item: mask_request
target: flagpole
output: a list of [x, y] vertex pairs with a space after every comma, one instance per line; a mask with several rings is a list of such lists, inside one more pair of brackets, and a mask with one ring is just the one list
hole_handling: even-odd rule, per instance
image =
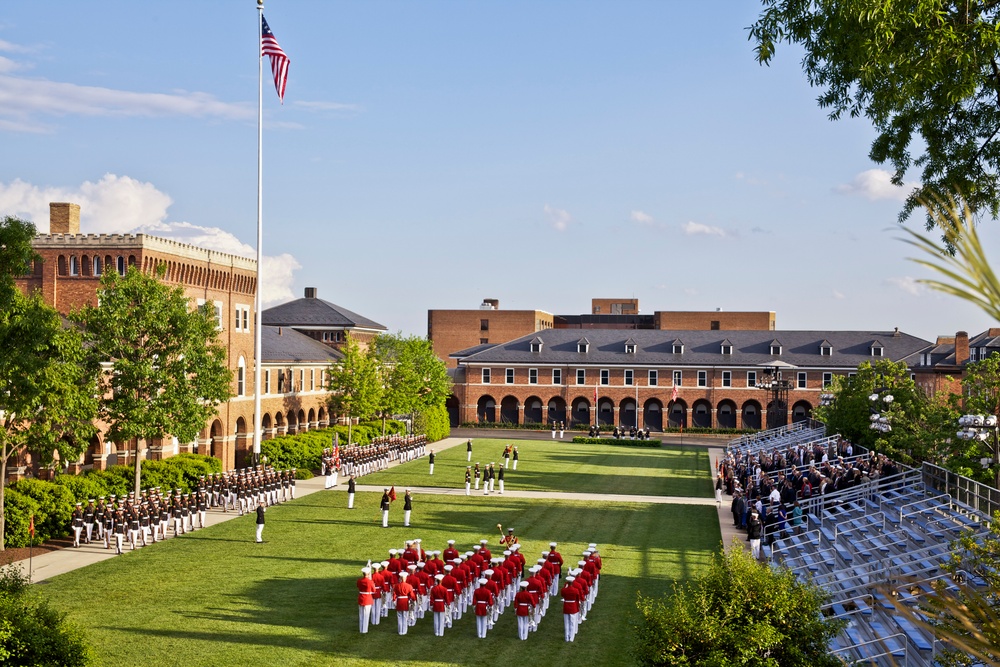
[[262, 89], [263, 0], [257, 0], [258, 16], [258, 37], [257, 44], [258, 70], [258, 114], [257, 137], [258, 141], [257, 162], [257, 226], [255, 296], [254, 351], [254, 415], [253, 464], [257, 464], [260, 458], [262, 434], [261, 402], [262, 362], [262, 282], [261, 278], [263, 233], [262, 228], [262, 181], [263, 177], [262, 156]]

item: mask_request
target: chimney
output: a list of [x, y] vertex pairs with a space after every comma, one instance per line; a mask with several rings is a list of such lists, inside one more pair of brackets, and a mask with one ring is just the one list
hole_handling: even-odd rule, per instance
[[483, 298], [483, 306], [489, 305], [492, 310], [499, 310], [499, 300], [492, 298]]
[[967, 362], [970, 356], [969, 347], [969, 340], [968, 333], [964, 331], [957, 331], [955, 338], [955, 361], [956, 365], [961, 365]]
[[75, 235], [80, 233], [80, 206], [77, 204], [52, 202], [50, 205], [50, 234], [70, 234]]
[[306, 287], [304, 290], [304, 297], [308, 299], [313, 299], [317, 298], [317, 288], [313, 287]]

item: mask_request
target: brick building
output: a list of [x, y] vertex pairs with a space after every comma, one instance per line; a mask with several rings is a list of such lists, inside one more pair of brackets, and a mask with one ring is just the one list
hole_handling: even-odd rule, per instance
[[389, 331], [385, 326], [340, 306], [319, 298], [316, 287], [305, 287], [304, 297], [264, 310], [262, 314], [262, 321], [265, 326], [291, 327], [299, 332], [338, 350], [342, 350], [349, 337], [358, 342], [362, 348], [366, 348], [379, 335]]
[[[532, 333], [502, 344], [476, 347], [456, 353], [455, 393], [449, 404], [455, 422], [551, 423], [559, 420], [574, 424], [636, 425], [660, 431], [665, 425], [740, 428], [759, 428], [768, 422], [768, 411], [779, 410], [785, 420], [806, 420], [834, 375], [853, 373], [861, 362], [884, 358], [916, 364], [924, 352], [934, 347], [930, 342], [898, 331], [618, 330], [573, 331], [565, 328]], [[773, 373], [790, 383], [786, 405], [771, 405], [771, 392], [759, 388]]]
[[[37, 235], [32, 244], [39, 257], [30, 273], [17, 281], [24, 293], [39, 291], [48, 303], [64, 314], [85, 305], [96, 305], [101, 276], [108, 271], [123, 273], [132, 265], [150, 274], [159, 266], [165, 267], [164, 282], [182, 287], [193, 306], [208, 303], [213, 305], [232, 376], [232, 399], [220, 405], [195, 442], [181, 443], [169, 436], [149, 444], [139, 455], [154, 460], [186, 451], [219, 457], [227, 469], [242, 465], [252, 448], [254, 377], [254, 304], [256, 288], [256, 261], [144, 234], [130, 235], [80, 234], [78, 205], [66, 203], [50, 204], [50, 233]], [[339, 351], [292, 329], [265, 326], [262, 330], [262, 421], [264, 438], [326, 426], [330, 420], [326, 405], [325, 374], [329, 364], [341, 358]], [[107, 442], [102, 431], [94, 438], [82, 459], [69, 465], [72, 470], [130, 462], [135, 444]], [[11, 478], [38, 473], [37, 465], [29, 455], [9, 466]]]
[[501, 343], [534, 332], [554, 327], [553, 314], [538, 310], [517, 310], [501, 311], [497, 299], [485, 299], [479, 309], [461, 310], [428, 310], [428, 338], [431, 342], [436, 355], [444, 361], [449, 368], [455, 368], [455, 360], [449, 356], [454, 352], [475, 346]]

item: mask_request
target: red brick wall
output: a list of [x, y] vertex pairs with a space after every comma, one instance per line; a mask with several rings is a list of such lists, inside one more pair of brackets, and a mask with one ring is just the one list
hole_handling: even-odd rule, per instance
[[[444, 361], [449, 368], [455, 368], [456, 361], [448, 358], [448, 354], [479, 345], [484, 338], [490, 343], [503, 343], [543, 329], [553, 328], [553, 316], [543, 311], [531, 310], [523, 311], [483, 310], [428, 310], [428, 338], [432, 343], [435, 354]], [[482, 320], [488, 320], [488, 330], [481, 330]]]

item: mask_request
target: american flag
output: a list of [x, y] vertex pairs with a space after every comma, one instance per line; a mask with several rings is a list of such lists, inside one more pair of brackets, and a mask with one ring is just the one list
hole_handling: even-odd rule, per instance
[[275, 37], [271, 31], [262, 13], [261, 15], [261, 52], [262, 56], [269, 56], [276, 89], [280, 101], [283, 102], [287, 80], [288, 68], [290, 61], [279, 45]]

